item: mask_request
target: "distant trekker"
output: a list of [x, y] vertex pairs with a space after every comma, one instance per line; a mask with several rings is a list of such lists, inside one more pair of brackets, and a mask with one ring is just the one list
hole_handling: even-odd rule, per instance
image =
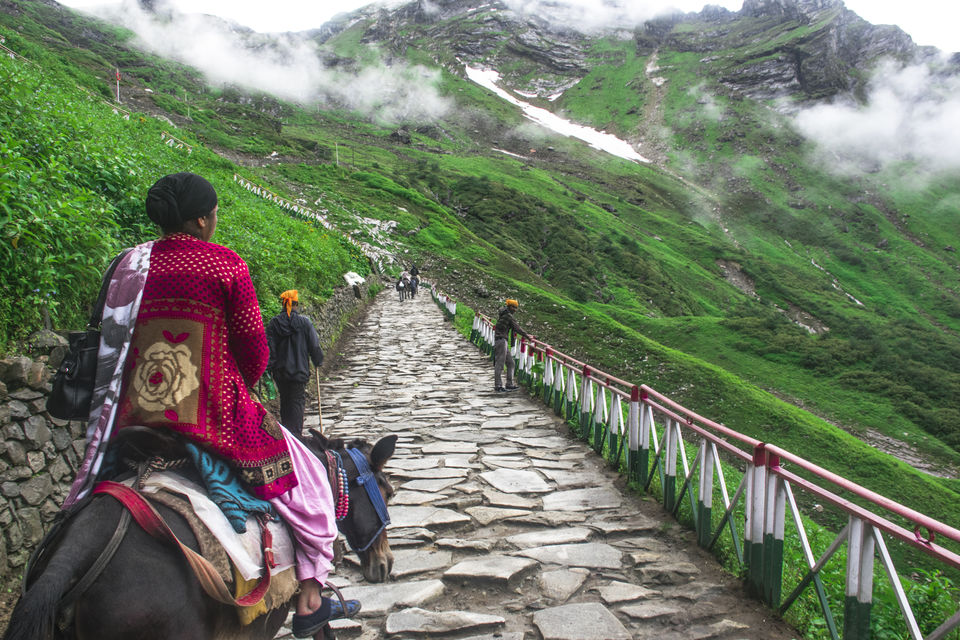
[[[495, 383], [495, 392], [502, 392], [512, 391], [518, 388], [514, 382], [514, 359], [510, 353], [511, 333], [531, 338], [533, 337], [520, 327], [513, 315], [520, 305], [513, 299], [507, 299], [504, 306], [499, 312], [499, 316], [495, 326], [494, 357]], [[506, 364], [506, 376], [507, 384], [505, 388], [502, 384], [502, 369]]]
[[266, 330], [270, 352], [268, 368], [276, 383], [280, 399], [281, 424], [295, 434], [301, 435], [303, 425], [305, 405], [305, 388], [310, 376], [310, 360], [317, 367], [321, 366], [324, 356], [320, 347], [317, 333], [310, 319], [298, 313], [298, 290], [288, 290], [281, 294], [282, 311], [269, 322]]

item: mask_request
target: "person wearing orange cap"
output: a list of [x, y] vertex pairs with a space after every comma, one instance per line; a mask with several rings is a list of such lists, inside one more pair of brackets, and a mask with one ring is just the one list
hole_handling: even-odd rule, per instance
[[270, 354], [268, 368], [276, 383], [280, 401], [280, 422], [291, 432], [298, 435], [302, 434], [305, 405], [305, 388], [310, 376], [310, 360], [317, 367], [321, 366], [324, 357], [316, 330], [309, 318], [298, 313], [298, 290], [288, 290], [281, 294], [280, 299], [283, 310], [270, 320], [266, 330]]
[[[499, 312], [498, 319], [495, 326], [494, 347], [495, 392], [503, 392], [512, 391], [518, 388], [514, 382], [514, 361], [509, 349], [511, 340], [510, 333], [517, 334], [528, 337], [533, 337], [520, 327], [513, 315], [519, 306], [516, 299], [507, 299], [504, 306]], [[506, 364], [506, 374], [507, 384], [505, 388], [502, 384], [502, 370]]]

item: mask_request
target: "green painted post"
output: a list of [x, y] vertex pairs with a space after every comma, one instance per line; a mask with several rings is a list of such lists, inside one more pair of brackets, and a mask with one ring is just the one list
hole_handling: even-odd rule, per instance
[[673, 512], [676, 505], [676, 485], [677, 463], [678, 441], [679, 432], [675, 423], [672, 419], [668, 419], [667, 424], [667, 431], [665, 448], [663, 489], [664, 503], [664, 508], [668, 513]]
[[[617, 451], [617, 446], [619, 435], [619, 428], [622, 421], [622, 417], [620, 401], [620, 397], [611, 390], [610, 410], [608, 414], [607, 428], [608, 444], [608, 455], [615, 456]], [[618, 465], [618, 460], [612, 459], [611, 461]]]
[[748, 583], [755, 594], [762, 597], [763, 593], [763, 531], [766, 485], [766, 455], [764, 444], [760, 443], [754, 450], [752, 466], [748, 468], [748, 474], [752, 477], [748, 480], [746, 500], [746, 521], [744, 537], [744, 558], [747, 565], [747, 571]]
[[605, 425], [603, 418], [606, 400], [604, 388], [601, 384], [597, 384], [594, 406], [594, 410], [591, 417], [591, 429], [593, 433], [592, 446], [595, 452], [602, 455], [604, 441], [603, 436], [603, 432]]
[[650, 474], [650, 463], [651, 435], [653, 431], [653, 417], [652, 408], [646, 404], [648, 397], [647, 390], [641, 390], [642, 410], [640, 429], [640, 447], [639, 454], [640, 482], [642, 487], [647, 487], [651, 481]]
[[[562, 415], [563, 403], [563, 391], [559, 377], [555, 382], [553, 397], [553, 406], [555, 415], [559, 416]], [[562, 371], [557, 373], [559, 374], [563, 371]]]
[[767, 454], [767, 480], [765, 513], [764, 517], [763, 566], [764, 599], [771, 608], [779, 607], [781, 597], [783, 560], [786, 493], [782, 481], [775, 472], [779, 467], [779, 456]]
[[846, 580], [846, 589], [843, 639], [848, 640], [870, 640], [870, 623], [872, 611], [872, 594], [875, 541], [868, 525], [863, 521], [850, 515], [849, 528]]
[[698, 530], [698, 543], [703, 547], [708, 547], [712, 539], [712, 511], [714, 456], [708, 440], [704, 437], [700, 444], [700, 452], [701, 460], [699, 472], [698, 503], [698, 516], [697, 520]]
[[564, 413], [566, 422], [570, 422], [576, 413], [574, 409], [577, 403], [576, 394], [577, 381], [575, 372], [571, 369], [567, 375], [567, 381], [565, 390]]
[[585, 441], [589, 440], [590, 419], [592, 415], [590, 403], [592, 399], [590, 392], [591, 388], [590, 379], [590, 373], [587, 365], [584, 365], [582, 376], [580, 400], [579, 404], [580, 414], [580, 420], [579, 424], [580, 428], [580, 438]]
[[542, 381], [542, 388], [541, 390], [542, 400], [546, 406], [550, 406], [553, 394], [553, 380], [554, 374], [552, 350], [547, 346], [544, 352], [544, 369]]
[[630, 404], [628, 409], [627, 428], [628, 445], [627, 458], [627, 470], [628, 478], [636, 481], [640, 480], [640, 458], [639, 454], [640, 434], [639, 413], [640, 415], [639, 392], [639, 388], [635, 384], [631, 390]]

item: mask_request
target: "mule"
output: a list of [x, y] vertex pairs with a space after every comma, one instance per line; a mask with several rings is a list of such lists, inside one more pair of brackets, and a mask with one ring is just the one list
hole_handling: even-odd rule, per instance
[[[115, 553], [97, 578], [71, 603], [60, 603], [64, 595], [86, 574], [114, 534], [124, 506], [110, 496], [93, 496], [68, 520], [25, 578], [27, 588], [14, 609], [4, 640], [46, 640], [52, 638], [82, 640], [116, 640], [136, 638], [140, 640], [212, 640], [222, 638], [256, 640], [273, 638], [286, 619], [292, 601], [262, 616], [246, 626], [241, 626], [235, 609], [207, 596], [179, 550], [156, 539], [135, 524], [130, 526]], [[326, 464], [325, 450], [339, 451], [348, 478], [350, 507], [345, 517], [336, 523], [341, 532], [358, 552], [364, 577], [374, 583], [388, 579], [393, 561], [384, 523], [358, 476], [358, 467], [346, 450], [352, 448], [359, 450], [367, 462], [385, 504], [394, 490], [383, 472], [383, 466], [393, 454], [397, 437], [391, 434], [372, 446], [364, 440], [328, 440], [314, 430], [305, 443]], [[161, 505], [155, 506], [182, 543], [197, 550], [197, 540], [185, 520], [173, 511]]]

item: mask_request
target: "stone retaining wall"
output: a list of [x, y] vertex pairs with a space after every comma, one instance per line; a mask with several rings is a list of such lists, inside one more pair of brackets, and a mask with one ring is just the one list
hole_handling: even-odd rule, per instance
[[[79, 421], [68, 422], [51, 418], [46, 411], [46, 401], [51, 388], [51, 377], [66, 352], [66, 340], [54, 332], [42, 331], [33, 336], [28, 346], [29, 356], [10, 357], [0, 360], [0, 431], [3, 437], [0, 459], [0, 582], [3, 586], [17, 588], [25, 565], [31, 553], [52, 521], [68, 491], [85, 448], [85, 425]], [[369, 285], [365, 283], [355, 287], [342, 287], [318, 309], [305, 310], [316, 326], [324, 349], [328, 350], [339, 336], [344, 325], [369, 301]]]

